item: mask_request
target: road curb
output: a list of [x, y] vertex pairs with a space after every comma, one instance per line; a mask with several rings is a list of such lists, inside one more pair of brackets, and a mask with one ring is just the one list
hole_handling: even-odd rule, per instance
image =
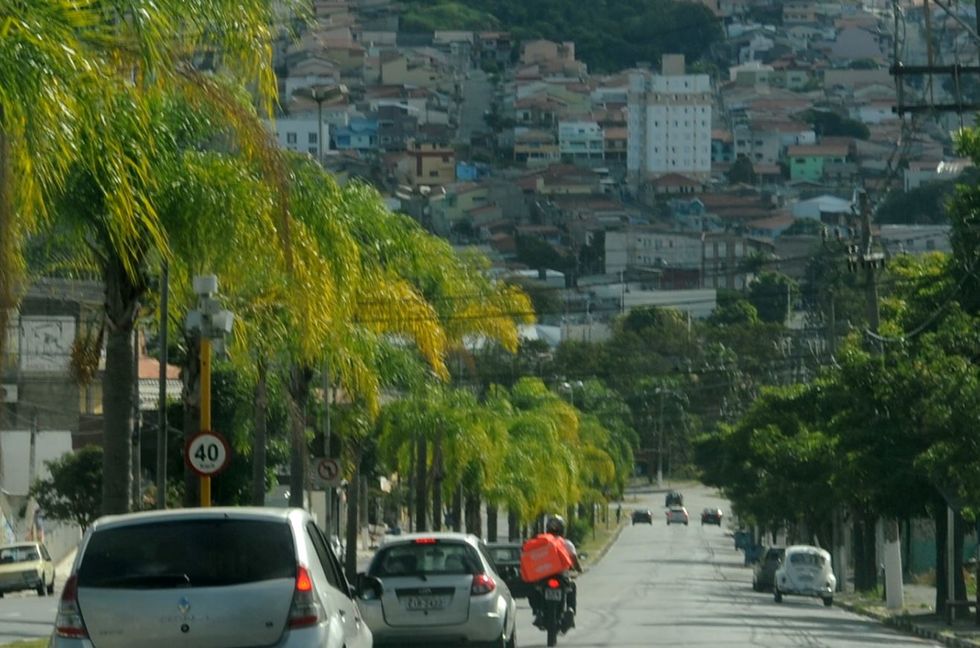
[[919, 637], [939, 642], [951, 648], [980, 648], [980, 642], [959, 638], [942, 631], [923, 627], [915, 624], [910, 615], [891, 615], [878, 613], [848, 602], [840, 601], [835, 601], [835, 605], [849, 611], [878, 621], [885, 625]]

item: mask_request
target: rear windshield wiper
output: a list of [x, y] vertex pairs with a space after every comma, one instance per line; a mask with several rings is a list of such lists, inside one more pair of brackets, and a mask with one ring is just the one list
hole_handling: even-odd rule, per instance
[[142, 588], [191, 586], [191, 578], [185, 573], [165, 573], [163, 574], [144, 574], [102, 578], [90, 583], [79, 583], [83, 587], [99, 587]]

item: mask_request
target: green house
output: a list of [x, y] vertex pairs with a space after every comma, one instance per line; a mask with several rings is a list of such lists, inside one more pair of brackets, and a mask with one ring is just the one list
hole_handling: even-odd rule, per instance
[[815, 145], [789, 146], [787, 153], [791, 180], [798, 180], [818, 182], [824, 178], [825, 165], [835, 163], [846, 163], [849, 152], [848, 146], [844, 144], [818, 144]]

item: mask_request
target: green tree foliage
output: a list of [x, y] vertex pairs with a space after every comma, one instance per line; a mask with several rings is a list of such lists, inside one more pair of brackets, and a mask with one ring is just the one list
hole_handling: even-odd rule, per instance
[[958, 180], [929, 182], [909, 191], [894, 190], [889, 193], [875, 211], [875, 221], [884, 224], [949, 224], [947, 208], [958, 187], [975, 185], [980, 179], [980, 171], [972, 168], [965, 171]]
[[736, 183], [755, 184], [757, 177], [750, 159], [745, 154], [740, 154], [727, 173], [728, 180], [732, 183]]
[[49, 478], [36, 480], [31, 486], [29, 496], [35, 499], [47, 518], [76, 524], [85, 531], [100, 514], [102, 494], [102, 447], [91, 445], [74, 452], [67, 453], [55, 460], [45, 462], [50, 474]]
[[408, 9], [401, 15], [399, 27], [401, 31], [410, 32], [428, 32], [440, 30], [459, 30], [492, 31], [500, 28], [500, 23], [491, 13], [456, 2], [437, 2], [423, 4], [409, 5]]
[[747, 324], [751, 325], [759, 322], [759, 316], [757, 308], [750, 302], [734, 291], [718, 291], [717, 306], [707, 321], [709, 325], [721, 326]]
[[638, 61], [658, 62], [664, 53], [682, 53], [692, 62], [700, 58], [711, 45], [723, 37], [720, 22], [707, 7], [699, 3], [670, 0], [609, 0], [599, 3], [570, 3], [565, 0], [539, 0], [533, 4], [516, 0], [459, 0], [455, 2], [433, 2], [429, 0], [411, 0], [406, 3], [413, 28], [470, 29], [467, 25], [490, 24], [488, 14], [494, 17], [501, 28], [509, 31], [521, 41], [542, 38], [558, 42], [571, 41], [576, 44], [576, 56], [596, 72], [612, 72], [635, 66]]
[[831, 111], [812, 109], [803, 113], [802, 117], [808, 123], [812, 124], [818, 136], [836, 136], [853, 137], [858, 139], [867, 140], [870, 136], [870, 132], [867, 126], [859, 121], [848, 118]]
[[749, 287], [748, 299], [755, 307], [761, 320], [765, 322], [780, 323], [785, 321], [793, 302], [799, 291], [797, 283], [785, 275], [774, 272], [762, 272]]

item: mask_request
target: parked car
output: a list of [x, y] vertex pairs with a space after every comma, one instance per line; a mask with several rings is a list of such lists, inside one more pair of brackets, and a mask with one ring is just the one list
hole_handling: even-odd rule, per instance
[[810, 545], [795, 545], [786, 548], [783, 560], [775, 572], [773, 589], [775, 602], [779, 603], [785, 595], [798, 595], [822, 598], [825, 607], [832, 605], [834, 592], [836, 587], [836, 578], [832, 569], [830, 554], [826, 550]]
[[712, 524], [720, 526], [722, 521], [723, 511], [719, 508], [704, 508], [701, 514], [701, 524]]
[[35, 590], [39, 597], [54, 593], [55, 571], [53, 562], [44, 544], [39, 542], [21, 542], [0, 547], [0, 597], [9, 592], [24, 590]]
[[119, 648], [135, 646], [146, 648], [237, 646], [275, 646], [279, 648], [370, 648], [373, 637], [361, 617], [338, 560], [310, 515], [301, 509], [216, 507], [148, 512], [100, 518], [90, 527], [80, 545], [73, 570], [65, 582], [50, 648]]
[[672, 490], [666, 495], [665, 502], [665, 507], [679, 506], [683, 506], [683, 496], [679, 491]]
[[526, 598], [529, 585], [523, 581], [520, 574], [520, 560], [522, 548], [522, 543], [487, 543], [487, 549], [494, 564], [495, 570], [503, 579], [514, 598]]
[[773, 586], [775, 573], [782, 561], [785, 553], [785, 547], [770, 547], [765, 550], [763, 557], [755, 563], [753, 570], [753, 589], [758, 592], [771, 590]]
[[648, 509], [634, 510], [631, 517], [631, 521], [633, 525], [640, 523], [653, 524], [653, 513]]
[[681, 523], [688, 526], [689, 520], [689, 516], [687, 510], [682, 506], [672, 506], [666, 513], [666, 519], [668, 526], [672, 523]]
[[485, 545], [473, 535], [448, 532], [436, 532], [387, 537], [372, 559], [366, 573], [359, 575], [357, 589], [361, 611], [374, 636], [375, 645], [403, 646], [408, 643], [423, 645], [439, 643], [516, 646], [516, 605], [506, 582], [496, 573]]

